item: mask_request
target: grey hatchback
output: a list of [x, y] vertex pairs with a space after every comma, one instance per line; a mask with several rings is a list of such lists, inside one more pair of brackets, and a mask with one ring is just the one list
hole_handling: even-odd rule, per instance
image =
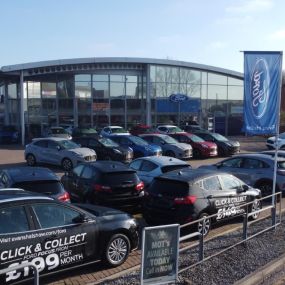
[[[231, 158], [223, 160], [221, 162], [211, 165], [203, 165], [199, 168], [210, 169], [217, 169], [231, 173], [238, 177], [246, 183], [261, 190], [263, 196], [266, 196], [272, 194], [273, 183], [274, 163], [274, 158], [265, 154], [252, 153], [248, 154], [244, 154], [236, 155]], [[281, 191], [285, 194], [285, 158], [280, 158], [280, 156], [277, 160], [276, 190], [276, 192]]]

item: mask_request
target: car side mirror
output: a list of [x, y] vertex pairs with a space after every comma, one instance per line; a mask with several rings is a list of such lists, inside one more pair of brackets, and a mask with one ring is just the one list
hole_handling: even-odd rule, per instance
[[245, 191], [249, 190], [249, 186], [245, 184], [243, 184], [241, 188], [242, 188], [242, 191], [247, 192]]
[[77, 217], [73, 218], [72, 222], [77, 223], [85, 223], [89, 221], [89, 219], [86, 215], [82, 214], [78, 215]]

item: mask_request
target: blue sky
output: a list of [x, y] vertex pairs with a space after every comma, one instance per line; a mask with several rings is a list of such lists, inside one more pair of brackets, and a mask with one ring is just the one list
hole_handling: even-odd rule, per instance
[[285, 1], [279, 0], [133, 0], [2, 0], [0, 21], [1, 33], [0, 66], [30, 62], [59, 59], [93, 57], [139, 57], [180, 60], [210, 65], [242, 72], [243, 68], [243, 54], [239, 51], [250, 50], [267, 50], [282, 51], [285, 44]]

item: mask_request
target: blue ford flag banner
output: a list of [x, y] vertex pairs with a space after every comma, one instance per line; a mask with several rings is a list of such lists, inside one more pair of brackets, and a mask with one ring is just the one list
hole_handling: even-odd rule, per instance
[[281, 87], [282, 57], [282, 52], [258, 52], [246, 51], [244, 54], [244, 127], [245, 133], [252, 135], [267, 134], [276, 134], [279, 123], [280, 97]]

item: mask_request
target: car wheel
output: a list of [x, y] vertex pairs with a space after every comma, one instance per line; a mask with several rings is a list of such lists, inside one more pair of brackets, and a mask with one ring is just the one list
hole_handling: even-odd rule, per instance
[[204, 213], [202, 213], [199, 217], [199, 219], [204, 218], [205, 218], [204, 229], [203, 231], [203, 220], [199, 221], [197, 225], [197, 229], [199, 233], [203, 234], [203, 236], [207, 236], [211, 228], [211, 221], [208, 217], [208, 214]]
[[[250, 211], [251, 213], [257, 211], [261, 209], [261, 201], [256, 199], [255, 199], [252, 204], [251, 207], [251, 211]], [[260, 214], [260, 212], [257, 212], [257, 213], [250, 216], [251, 221], [252, 220], [254, 220], [258, 219], [258, 218]]]
[[122, 234], [116, 234], [111, 237], [111, 238], [108, 243], [105, 250], [104, 257], [106, 263], [110, 266], [114, 267], [123, 264], [128, 257], [130, 250], [130, 243], [129, 239], [126, 235]]
[[272, 193], [273, 187], [272, 182], [266, 181], [268, 182], [262, 182], [259, 184], [258, 184], [257, 188], [261, 190], [261, 193], [263, 197], [266, 196], [271, 195]]
[[199, 158], [203, 155], [201, 155], [201, 151], [200, 150], [195, 148], [194, 150], [193, 148], [193, 154], [195, 158]]
[[165, 155], [170, 157], [174, 157], [175, 159], [176, 156], [174, 152], [172, 151], [166, 151]]
[[71, 160], [68, 158], [64, 158], [62, 161], [62, 167], [65, 171], [69, 171], [73, 169], [73, 165]]
[[32, 154], [28, 154], [26, 157], [27, 165], [30, 166], [35, 166], [36, 164], [36, 159], [34, 155]]

